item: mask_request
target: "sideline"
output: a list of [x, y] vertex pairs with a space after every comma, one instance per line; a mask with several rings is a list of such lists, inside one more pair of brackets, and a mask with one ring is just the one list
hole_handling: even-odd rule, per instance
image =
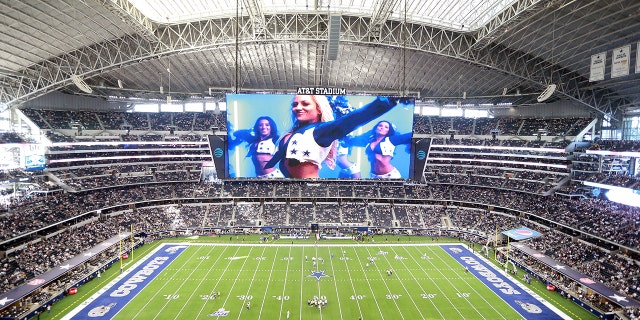
[[465, 245], [459, 244], [451, 245], [443, 245], [442, 248], [452, 257], [466, 268], [482, 282], [515, 310], [527, 319], [543, 319], [548, 320], [563, 319], [570, 320], [572, 318], [548, 302], [498, 267], [490, 262], [485, 258], [468, 250]]
[[[62, 318], [63, 320], [80, 319], [91, 319], [97, 316], [106, 316], [111, 319], [150, 282], [181, 253], [189, 246], [232, 247], [305, 247], [309, 248], [326, 247], [440, 247], [448, 253], [457, 261], [463, 265], [469, 265], [473, 274], [516, 310], [532, 307], [542, 308], [547, 316], [540, 317], [546, 319], [572, 319], [539, 295], [494, 265], [478, 253], [469, 251], [463, 244], [449, 243], [354, 243], [350, 244], [340, 243], [317, 243], [311, 244], [293, 243], [203, 243], [185, 241], [187, 242], [171, 242], [163, 243], [140, 259], [134, 264], [87, 299]], [[486, 282], [487, 278], [481, 274], [488, 269], [506, 279], [512, 286], [522, 290], [525, 295], [518, 295], [517, 299], [510, 299], [501, 294], [493, 282]], [[150, 266], [159, 256], [165, 262], [153, 266], [153, 272], [149, 272], [144, 277], [140, 277], [140, 273]], [[110, 296], [121, 288], [125, 288], [127, 292], [120, 301], [117, 302]], [[450, 249], [457, 248], [471, 259], [462, 259]], [[482, 264], [482, 267], [477, 270], [470, 266]], [[538, 302], [542, 305], [529, 306], [533, 302]], [[90, 310], [82, 314], [85, 309]], [[119, 289], [113, 291], [114, 287]], [[522, 315], [527, 318], [526, 314]]]
[[[189, 245], [181, 244], [162, 244], [148, 254], [137, 262], [130, 268], [124, 271], [114, 279], [62, 318], [63, 320], [80, 319], [89, 319], [106, 316], [107, 318], [111, 318], [117, 314], [129, 302], [149, 283], [170, 264], [174, 261], [176, 257], [186, 249]], [[88, 309], [87, 313], [82, 311]]]

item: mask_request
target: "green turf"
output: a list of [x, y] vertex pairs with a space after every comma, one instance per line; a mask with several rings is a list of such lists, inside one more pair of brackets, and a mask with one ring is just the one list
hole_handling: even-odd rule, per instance
[[[230, 241], [228, 237], [189, 239], [168, 239], [136, 249], [134, 262], [162, 242], [187, 241], [195, 245], [188, 248], [130, 303], [118, 315], [117, 319], [218, 319], [208, 315], [220, 308], [230, 311], [229, 315], [220, 319], [286, 319], [286, 311], [290, 311], [291, 319], [423, 319], [521, 319], [522, 317], [471, 274], [465, 273], [460, 265], [438, 246], [411, 246], [418, 243], [433, 244], [432, 238], [404, 237], [375, 238], [378, 244], [396, 243], [407, 244], [399, 247], [381, 246], [372, 243], [353, 246], [354, 242], [341, 240], [321, 241], [316, 247], [313, 240], [293, 240], [279, 240], [264, 246], [253, 236], [247, 236], [245, 242], [241, 236]], [[42, 320], [61, 317], [119, 274], [119, 263], [104, 273], [101, 280], [95, 279], [82, 286], [78, 295], [67, 297], [53, 306], [51, 314], [43, 314]], [[585, 310], [553, 293], [546, 292], [542, 284], [534, 283], [529, 287], [575, 319], [596, 319]], [[313, 268], [312, 261], [313, 256], [323, 257], [326, 263], [318, 263], [316, 269], [323, 270], [330, 277], [324, 277], [319, 281], [309, 276]], [[326, 296], [329, 305], [321, 309], [307, 307], [307, 300], [314, 296]], [[366, 265], [368, 256], [379, 258], [367, 269]], [[385, 274], [386, 269], [393, 269], [394, 273], [390, 278]], [[218, 290], [222, 296], [214, 299], [211, 294]], [[441, 240], [437, 243], [455, 242], [455, 239]], [[209, 243], [230, 245], [209, 247]], [[388, 251], [387, 255], [378, 255], [379, 250]], [[246, 301], [251, 302], [251, 310], [246, 309]], [[250, 246], [234, 246], [234, 244], [257, 244]], [[401, 260], [394, 259], [396, 254], [407, 259]], [[130, 260], [123, 268], [127, 269], [132, 266]]]
[[[286, 319], [287, 309], [291, 314], [291, 319], [412, 319], [517, 319], [523, 318], [470, 273], [466, 273], [460, 265], [438, 246], [422, 246], [380, 247], [371, 245], [363, 246], [205, 246], [193, 245], [185, 251], [121, 311], [117, 319], [210, 319], [209, 314], [221, 308], [231, 311], [224, 319]], [[328, 305], [320, 309], [308, 306], [306, 301], [314, 296], [326, 297]], [[309, 276], [314, 269], [325, 271], [328, 276], [318, 280]], [[311, 257], [323, 257], [325, 262], [313, 267]], [[221, 297], [214, 299], [210, 298], [213, 291], [220, 291]], [[376, 261], [367, 268], [368, 257], [377, 257]], [[386, 273], [387, 268], [394, 271], [390, 277]], [[402, 256], [404, 260], [395, 259], [395, 255]], [[378, 254], [382, 250], [389, 253], [385, 255]], [[250, 301], [250, 311], [245, 307]]]

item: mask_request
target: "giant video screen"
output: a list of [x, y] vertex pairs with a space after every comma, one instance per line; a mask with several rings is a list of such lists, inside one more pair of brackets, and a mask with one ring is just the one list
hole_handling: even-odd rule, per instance
[[341, 179], [410, 179], [412, 171], [411, 143], [415, 100], [408, 98], [346, 95], [341, 96], [265, 94], [229, 94], [226, 99], [228, 128], [227, 177], [232, 178], [318, 178]]

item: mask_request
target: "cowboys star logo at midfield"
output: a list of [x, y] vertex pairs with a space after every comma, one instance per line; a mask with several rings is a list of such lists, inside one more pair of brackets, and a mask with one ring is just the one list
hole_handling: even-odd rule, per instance
[[315, 277], [319, 282], [321, 278], [325, 277], [329, 277], [329, 275], [325, 274], [325, 273], [324, 269], [323, 271], [311, 271], [311, 274], [306, 277]]

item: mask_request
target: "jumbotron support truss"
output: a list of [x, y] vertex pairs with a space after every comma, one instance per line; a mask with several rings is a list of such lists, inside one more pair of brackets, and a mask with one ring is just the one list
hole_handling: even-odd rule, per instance
[[[208, 20], [175, 25], [157, 27], [154, 31], [155, 37], [131, 35], [85, 47], [37, 64], [21, 71], [26, 77], [0, 76], [0, 101], [12, 106], [71, 84], [70, 75], [75, 74], [86, 79], [114, 68], [132, 65], [143, 61], [177, 53], [206, 50], [219, 46], [235, 45], [235, 29], [237, 24], [240, 31], [239, 38], [242, 44], [279, 41], [311, 41], [326, 42], [328, 35], [327, 27], [328, 19], [325, 14], [293, 14], [264, 16], [264, 29], [256, 33], [255, 21], [262, 14], [256, 11], [253, 17], [241, 17], [237, 23], [235, 18]], [[342, 16], [341, 42], [393, 47], [439, 55], [468, 62], [515, 76], [538, 85], [542, 91], [549, 83], [558, 84], [556, 92], [605, 114], [614, 114], [619, 103], [611, 93], [592, 89], [581, 89], [591, 87], [587, 79], [535, 57], [505, 48], [483, 45], [481, 49], [477, 49], [478, 37], [416, 24], [409, 24], [404, 27], [400, 21], [387, 21], [379, 26], [380, 30], [379, 36], [371, 37], [372, 20], [362, 17]]]

